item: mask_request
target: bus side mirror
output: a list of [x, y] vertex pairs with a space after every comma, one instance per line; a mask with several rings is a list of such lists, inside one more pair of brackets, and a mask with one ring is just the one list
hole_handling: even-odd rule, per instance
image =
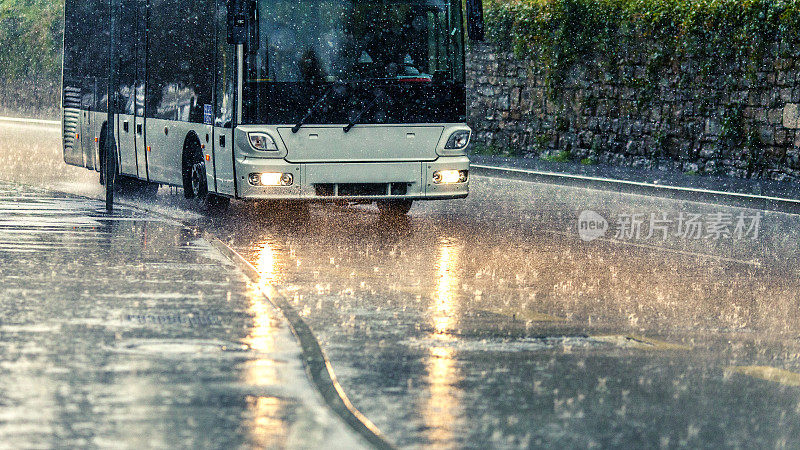
[[483, 9], [482, 0], [466, 0], [467, 26], [467, 32], [468, 36], [471, 41], [483, 41], [485, 37], [485, 33]]
[[248, 4], [247, 0], [227, 0], [227, 43], [237, 45], [247, 43], [248, 19]]

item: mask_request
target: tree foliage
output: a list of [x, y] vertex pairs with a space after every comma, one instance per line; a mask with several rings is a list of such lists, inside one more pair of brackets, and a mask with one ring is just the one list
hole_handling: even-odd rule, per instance
[[555, 77], [578, 61], [592, 59], [614, 64], [622, 57], [630, 57], [622, 50], [647, 42], [649, 51], [658, 51], [660, 55], [646, 55], [652, 59], [662, 60], [689, 55], [703, 66], [711, 67], [726, 63], [749, 65], [761, 63], [764, 55], [795, 51], [800, 33], [800, 0], [487, 0], [487, 27], [492, 41], [517, 51], [517, 55], [537, 58], [545, 62]]
[[63, 29], [63, 0], [0, 0], [0, 43], [0, 69], [4, 78], [25, 79], [57, 76], [60, 72]]
[[9, 107], [20, 104], [20, 97], [37, 96], [39, 105], [55, 103], [45, 109], [52, 110], [58, 107], [58, 84], [60, 80], [63, 27], [63, 0], [0, 0], [0, 89], [0, 106]]

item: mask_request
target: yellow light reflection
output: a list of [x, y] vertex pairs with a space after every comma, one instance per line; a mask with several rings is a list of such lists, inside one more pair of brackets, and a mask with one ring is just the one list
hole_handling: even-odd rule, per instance
[[[454, 434], [461, 412], [459, 392], [455, 385], [461, 378], [455, 359], [455, 351], [451, 346], [435, 345], [430, 348], [426, 364], [427, 376], [426, 380], [429, 387], [429, 394], [422, 408], [422, 417], [426, 426], [429, 443], [436, 447], [454, 447]], [[442, 241], [437, 264], [437, 278], [432, 307], [432, 317], [434, 332], [431, 337], [436, 341], [450, 341], [455, 339], [447, 335], [455, 326], [460, 306], [457, 293], [460, 281], [458, 276], [457, 269], [461, 247], [448, 241]]]
[[444, 334], [451, 330], [455, 322], [454, 314], [455, 310], [456, 296], [459, 280], [456, 272], [458, 259], [460, 253], [461, 247], [452, 244], [448, 241], [443, 241], [440, 248], [439, 258], [437, 262], [437, 277], [436, 290], [434, 294], [433, 322], [434, 328], [437, 334]]
[[261, 287], [266, 287], [275, 282], [280, 281], [280, 271], [282, 267], [279, 265], [276, 251], [277, 245], [273, 242], [268, 240], [258, 245], [256, 252], [256, 258], [255, 267], [259, 274]]
[[455, 366], [454, 349], [445, 347], [432, 347], [430, 351], [427, 366], [429, 389], [429, 396], [423, 410], [423, 417], [426, 426], [429, 442], [434, 447], [452, 447], [454, 438], [455, 422], [460, 411], [460, 401], [457, 395], [457, 388], [453, 385], [461, 378]]
[[[280, 268], [274, 244], [268, 241], [258, 245], [254, 265], [260, 277], [258, 283], [248, 283], [249, 312], [253, 318], [252, 326], [244, 342], [259, 355], [264, 355], [264, 358], [257, 358], [247, 363], [244, 378], [247, 384], [253, 386], [262, 386], [279, 385], [281, 381], [275, 361], [270, 358], [278, 349], [276, 339], [278, 319], [274, 317], [275, 311], [268, 302], [264, 294], [278, 278]], [[273, 446], [285, 439], [286, 427], [281, 418], [281, 400], [273, 397], [261, 396], [249, 398], [248, 403], [251, 418], [249, 425], [251, 437], [256, 446]]]

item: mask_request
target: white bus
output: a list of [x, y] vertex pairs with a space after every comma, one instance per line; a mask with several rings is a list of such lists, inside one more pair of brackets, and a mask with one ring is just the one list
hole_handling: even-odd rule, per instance
[[[472, 133], [465, 123], [466, 109], [462, 0], [65, 0], [63, 103], [64, 162], [102, 172], [106, 147], [116, 153], [117, 181], [153, 195], [161, 184], [182, 187], [187, 198], [194, 198], [210, 208], [225, 208], [231, 199], [376, 202], [383, 212], [406, 213], [414, 200], [463, 198], [468, 195], [469, 161], [464, 153]], [[106, 145], [107, 117], [113, 117], [113, 145]], [[111, 46], [109, 21], [113, 14], [117, 23], [115, 45]], [[482, 33], [481, 10], [469, 27]], [[109, 115], [109, 80], [115, 80], [111, 97], [113, 114]]]

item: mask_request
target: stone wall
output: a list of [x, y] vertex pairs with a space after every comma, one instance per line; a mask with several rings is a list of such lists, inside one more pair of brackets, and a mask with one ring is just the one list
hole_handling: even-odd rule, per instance
[[472, 45], [467, 61], [469, 123], [477, 133], [474, 138], [475, 152], [580, 161], [586, 164], [602, 163], [688, 172], [722, 174], [735, 177], [756, 177], [800, 181], [800, 57], [777, 57], [778, 50], [745, 67], [721, 64], [717, 67], [701, 67], [690, 59], [655, 66], [646, 48], [630, 49], [619, 59], [623, 62], [612, 68], [593, 60], [575, 64], [557, 84], [544, 66], [531, 60], [517, 58], [512, 52], [485, 43]]

